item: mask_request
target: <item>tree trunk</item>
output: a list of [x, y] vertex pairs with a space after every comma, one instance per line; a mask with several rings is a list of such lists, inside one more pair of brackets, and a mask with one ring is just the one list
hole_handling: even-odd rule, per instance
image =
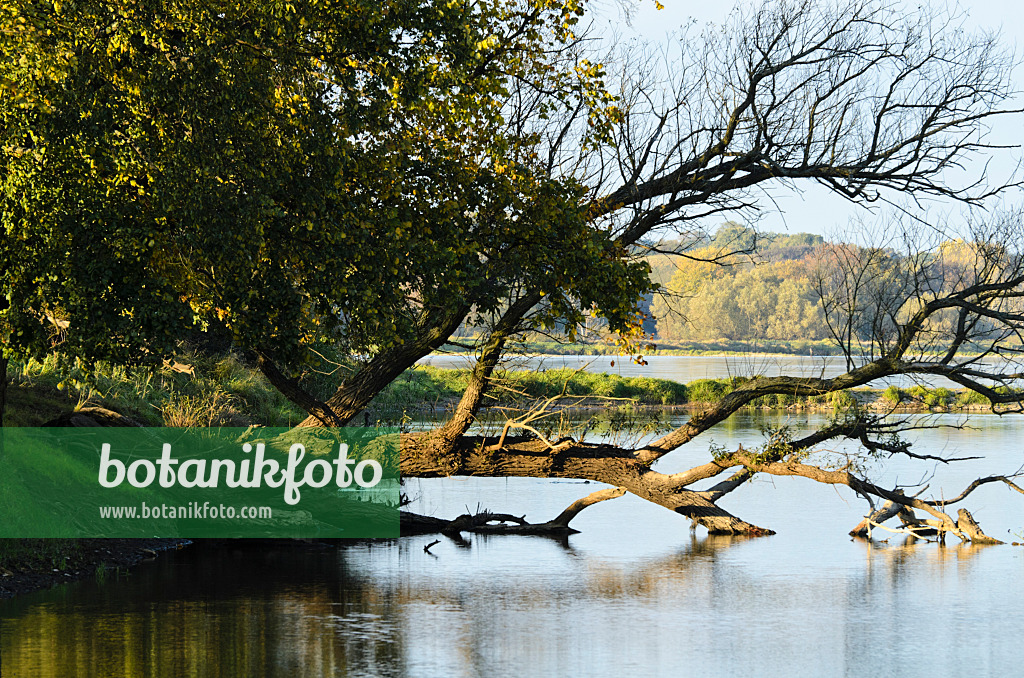
[[612, 485], [685, 516], [705, 527], [713, 534], [771, 535], [773, 531], [745, 522], [716, 505], [701, 493], [686, 489], [670, 476], [653, 471], [629, 452], [612, 446], [583, 444], [572, 441], [558, 441], [552, 447], [535, 438], [507, 438], [503, 449], [495, 450], [489, 447], [490, 439], [467, 436], [459, 439], [455, 448], [450, 447], [445, 440], [439, 441], [428, 432], [402, 435], [401, 472], [404, 477], [443, 477], [454, 476], [558, 478], [585, 479]]
[[297, 379], [287, 377], [277, 366], [266, 352], [257, 351], [256, 355], [258, 367], [271, 384], [290, 401], [305, 411], [322, 426], [343, 426], [348, 422], [338, 416], [329, 406], [301, 388]]
[[[335, 393], [322, 404], [330, 412], [335, 426], [346, 425], [369, 405], [375, 396], [418, 360], [441, 346], [456, 330], [471, 308], [467, 304], [444, 309], [435, 316], [425, 311], [418, 322], [420, 332], [416, 339], [383, 351], [357, 372], [349, 377]], [[324, 425], [320, 418], [311, 414], [297, 427], [315, 427]]]

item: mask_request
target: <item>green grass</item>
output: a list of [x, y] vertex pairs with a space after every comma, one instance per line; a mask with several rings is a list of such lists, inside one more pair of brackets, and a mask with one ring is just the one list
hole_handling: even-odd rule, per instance
[[[526, 398], [550, 397], [560, 395], [613, 399], [632, 399], [644, 404], [679, 404], [687, 402], [687, 387], [677, 382], [643, 377], [623, 377], [601, 373], [578, 372], [570, 369], [556, 369], [543, 372], [497, 371], [493, 377], [493, 385], [489, 392], [488, 404], [514, 404]], [[468, 383], [470, 371], [421, 366], [407, 371], [380, 394], [373, 403], [380, 408], [402, 404], [410, 407], [426, 405], [440, 405], [460, 397]]]
[[857, 406], [857, 401], [853, 394], [847, 390], [842, 391], [837, 391], [826, 395], [827, 402], [832, 408], [834, 412], [839, 412], [851, 409]]
[[893, 385], [888, 386], [881, 396], [892, 405], [898, 405], [910, 399], [910, 397], [905, 390]]
[[148, 369], [99, 364], [91, 367], [56, 355], [47, 356], [44, 360], [13, 361], [9, 367], [8, 409], [4, 420], [13, 426], [39, 425], [70, 409], [91, 406], [108, 407], [149, 426], [246, 426], [252, 424], [287, 426], [299, 422], [305, 415], [267, 382], [261, 373], [232, 354], [214, 357], [185, 352], [177, 361], [192, 368], [192, 374], [175, 371], [167, 367]]
[[941, 408], [964, 407], [979, 405], [987, 406], [991, 404], [990, 400], [983, 395], [968, 389], [961, 389], [956, 391], [943, 387], [930, 388], [920, 385], [916, 385], [908, 389], [900, 388], [891, 384], [883, 393], [882, 397], [891, 405], [911, 404], [918, 403], [930, 408]]
[[77, 404], [67, 394], [59, 391], [55, 388], [46, 386], [32, 388], [12, 386], [8, 388], [6, 408], [4, 414], [4, 425], [16, 427], [38, 426], [66, 412]]
[[956, 401], [959, 406], [984, 405], [986, 406], [991, 404], [991, 401], [985, 396], [979, 393], [966, 389], [957, 392]]
[[733, 385], [730, 380], [722, 379], [699, 379], [688, 384], [688, 392], [689, 400], [693, 402], [700, 402], [709, 403], [717, 401], [733, 389]]
[[[271, 386], [259, 371], [236, 355], [207, 356], [186, 352], [176, 360], [192, 369], [191, 374], [165, 368], [149, 369], [101, 365], [90, 367], [53, 355], [42, 361], [12, 361], [9, 373], [11, 377], [5, 421], [12, 426], [37, 426], [73, 408], [90, 405], [113, 409], [150, 426], [290, 426], [306, 416]], [[484, 405], [520, 405], [532, 399], [561, 395], [592, 398], [586, 405], [616, 404], [618, 399], [654, 406], [710, 403], [718, 401], [745, 380], [738, 377], [727, 379], [700, 379], [684, 384], [669, 380], [559, 369], [538, 372], [497, 370]], [[374, 399], [369, 410], [387, 420], [413, 417], [425, 411], [443, 411], [461, 396], [471, 375], [469, 370], [417, 366], [403, 373]], [[946, 408], [988, 404], [988, 399], [972, 392], [917, 386], [905, 390], [891, 385], [881, 396], [890, 403]], [[783, 408], [805, 404], [837, 409], [853, 406], [854, 396], [843, 392], [809, 398], [777, 393], [756, 399], [749, 407]], [[335, 366], [335, 374], [323, 369], [302, 382], [319, 397], [326, 398], [341, 378], [342, 361], [331, 358], [324, 363]]]
[[676, 382], [646, 377], [625, 377], [603, 373], [578, 372], [570, 369], [556, 369], [542, 372], [511, 371], [498, 375], [496, 395], [499, 401], [514, 400], [517, 391], [536, 397], [551, 397], [564, 393], [571, 396], [635, 400], [643, 404], [654, 404], [669, 405], [687, 402], [687, 386]]
[[[604, 373], [594, 373], [564, 369], [554, 369], [543, 372], [509, 371], [496, 372], [486, 403], [490, 405], [514, 405], [529, 400], [560, 395], [594, 399], [588, 405], [613, 404], [620, 399], [643, 405], [667, 405], [706, 404], [716, 402], [748, 379], [741, 377], [714, 379], [700, 379], [684, 384], [675, 381], [645, 377], [625, 377]], [[442, 406], [459, 398], [468, 382], [469, 370], [445, 369], [422, 365], [408, 371], [379, 396], [373, 404], [381, 409], [399, 407], [410, 411], [423, 404]], [[786, 394], [771, 394], [751, 401], [750, 407], [782, 408], [803, 403], [821, 404], [830, 408], [849, 407], [854, 401], [852, 394], [841, 393], [811, 398]]]

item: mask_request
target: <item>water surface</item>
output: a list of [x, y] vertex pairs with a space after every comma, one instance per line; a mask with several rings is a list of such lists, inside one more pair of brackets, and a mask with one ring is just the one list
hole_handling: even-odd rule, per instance
[[[849, 492], [798, 478], [757, 479], [721, 502], [723, 507], [752, 522], [778, 530], [777, 536], [755, 539], [717, 538], [690, 531], [687, 520], [629, 495], [585, 510], [573, 524], [583, 532], [564, 541], [526, 537], [468, 537], [464, 544], [444, 538], [427, 553], [423, 549], [435, 536], [345, 545], [246, 542], [224, 545], [201, 544], [142, 565], [125, 577], [89, 580], [0, 603], [0, 664], [6, 677], [444, 676], [867, 676], [1014, 675], [1019, 671], [1024, 612], [1024, 547], [905, 544], [902, 536], [872, 545], [845, 535], [866, 511], [866, 503]], [[1020, 417], [975, 417], [975, 429], [929, 428], [915, 433], [920, 453], [986, 456], [968, 465], [924, 465], [886, 458], [871, 462], [871, 477], [887, 483], [927, 482], [936, 495], [952, 497], [977, 475], [1012, 472], [1022, 464]], [[601, 485], [576, 481], [453, 478], [409, 481], [415, 511], [450, 517], [478, 505], [542, 522]], [[756, 446], [762, 439], [761, 427], [788, 424], [797, 432], [825, 422], [822, 414], [743, 413], [658, 463], [668, 473], [705, 460], [707, 444]], [[979, 489], [967, 504], [989, 535], [1012, 539], [1024, 526], [1024, 497], [996, 483]], [[961, 426], [958, 415], [919, 418], [927, 426]]]
[[[648, 364], [642, 365], [632, 362], [627, 356], [547, 355], [510, 358], [504, 365], [507, 369], [524, 370], [572, 369], [598, 373], [608, 373], [626, 377], [650, 377], [673, 380], [685, 383], [698, 379], [718, 379], [734, 377], [780, 376], [832, 378], [848, 371], [846, 359], [841, 356], [804, 356], [760, 354], [729, 356], [649, 356], [644, 359]], [[941, 377], [922, 375], [902, 375], [878, 380], [869, 385], [875, 388], [884, 388], [890, 385], [905, 387], [921, 384], [931, 387], [963, 388], [960, 385]], [[417, 364], [448, 368], [472, 368], [473, 358], [463, 355], [432, 355], [421, 359]], [[977, 364], [978, 368], [992, 367], [992, 361]], [[867, 361], [858, 358], [853, 362], [854, 367], [860, 366]], [[1013, 365], [1009, 372], [1019, 372], [1021, 365]]]

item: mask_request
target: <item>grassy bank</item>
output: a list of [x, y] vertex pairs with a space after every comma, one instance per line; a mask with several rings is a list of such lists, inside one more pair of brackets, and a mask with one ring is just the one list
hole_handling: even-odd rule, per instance
[[[182, 357], [175, 367], [166, 366], [155, 371], [101, 366], [91, 370], [51, 357], [42, 362], [32, 361], [12, 364], [7, 421], [12, 426], [37, 426], [67, 411], [87, 405], [110, 408], [149, 426], [288, 426], [298, 422], [306, 415], [277, 392], [256, 369], [234, 355], [206, 357], [191, 354]], [[699, 406], [719, 400], [746, 380], [738, 376], [730, 379], [701, 379], [685, 384], [669, 380], [557, 369], [542, 372], [498, 371], [485, 404], [489, 406], [521, 406], [536, 399], [566, 394], [583, 400], [576, 403], [588, 406], [615, 406], [630, 403], [648, 406]], [[370, 422], [391, 421], [426, 411], [442, 412], [460, 397], [468, 382], [469, 370], [421, 366], [408, 370], [381, 392], [368, 409]], [[897, 406], [908, 409], [983, 408], [989, 400], [973, 392], [917, 386], [908, 389], [858, 390], [856, 395], [844, 392], [811, 397], [776, 394], [757, 399], [749, 407], [838, 409], [856, 400], [864, 404], [877, 401], [878, 407]], [[330, 391], [326, 383], [321, 385], [321, 397]]]
[[[282, 397], [254, 367], [235, 355], [210, 356], [182, 355], [177, 363], [155, 370], [100, 367], [89, 369], [56, 357], [13, 364], [8, 372], [12, 378], [6, 420], [11, 426], [36, 426], [78, 407], [97, 406], [112, 409], [149, 426], [206, 426], [291, 425], [306, 416]], [[538, 399], [562, 395], [577, 397], [576, 406], [609, 407], [590, 431], [608, 436], [634, 432], [648, 415], [666, 419], [661, 411], [616, 407], [628, 404], [699, 408], [720, 399], [745, 382], [744, 378], [694, 380], [686, 384], [662, 379], [556, 369], [543, 372], [498, 371], [486, 402], [490, 406], [528, 406]], [[0, 540], [0, 597], [85, 577], [105, 577], [175, 544], [164, 540]], [[916, 386], [908, 389], [859, 390], [806, 398], [783, 394], [758, 398], [748, 408], [783, 408], [840, 412], [856, 404], [879, 409], [927, 410], [980, 409], [988, 405], [987, 399], [969, 392]], [[423, 415], [429, 409], [441, 414], [456, 402], [467, 385], [471, 371], [423, 366], [407, 370], [375, 399], [366, 418], [372, 423], [398, 421]], [[328, 379], [309, 385], [326, 393]]]
[[[510, 371], [497, 374], [488, 403], [492, 405], [517, 405], [529, 400], [560, 395], [591, 398], [587, 405], [616, 405], [628, 401], [643, 405], [682, 406], [699, 406], [715, 402], [749, 379], [742, 377], [695, 380], [685, 384], [669, 380], [644, 377], [625, 377], [613, 374], [581, 372], [568, 369], [554, 369], [543, 372]], [[856, 400], [862, 403], [878, 402], [880, 407], [899, 406], [909, 409], [950, 409], [988, 406], [988, 399], [971, 391], [915, 386], [908, 389], [893, 387], [883, 390], [866, 388], [808, 397], [785, 394], [775, 394], [755, 399], [748, 407], [759, 408], [816, 407], [826, 410], [848, 406]], [[374, 401], [377, 407], [387, 408], [420, 403], [442, 406], [458, 398], [467, 384], [470, 371], [422, 366], [406, 372]]]
[[[750, 355], [837, 356], [844, 354], [832, 339], [812, 340], [806, 339], [749, 341], [721, 339], [710, 341], [657, 341], [654, 348], [642, 351], [644, 356], [719, 356]], [[524, 355], [573, 355], [620, 356], [620, 349], [612, 342], [564, 343], [552, 341], [530, 341], [516, 345], [516, 351]], [[964, 345], [960, 351], [960, 355], [975, 355], [988, 349], [983, 345]], [[453, 345], [446, 345], [441, 348], [445, 353], [460, 354], [466, 349]], [[949, 347], [938, 346], [934, 349], [940, 354]]]
[[258, 371], [233, 355], [210, 357], [188, 352], [170, 365], [154, 370], [103, 365], [88, 368], [56, 355], [48, 356], [45, 360], [13, 361], [8, 369], [11, 383], [6, 421], [10, 426], [37, 426], [71, 409], [89, 405], [109, 408], [149, 426], [246, 426], [253, 424], [272, 426], [287, 426], [302, 420], [306, 415], [275, 390]]
[[69, 561], [77, 559], [81, 553], [81, 540], [69, 539], [0, 539], [0, 577], [10, 576], [15, 572], [26, 570], [63, 569]]

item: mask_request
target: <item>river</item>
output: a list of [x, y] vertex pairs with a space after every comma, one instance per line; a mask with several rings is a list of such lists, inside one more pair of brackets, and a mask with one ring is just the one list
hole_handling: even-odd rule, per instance
[[[0, 661], [3, 678], [67, 677], [406, 676], [883, 676], [1013, 675], [1019, 672], [1024, 613], [1024, 548], [1009, 545], [981, 547], [906, 542], [903, 536], [876, 533], [875, 544], [846, 536], [867, 510], [865, 502], [846, 491], [799, 478], [773, 478], [750, 482], [721, 503], [745, 520], [777, 530], [775, 537], [741, 539], [692, 534], [685, 519], [629, 495], [588, 508], [572, 524], [582, 532], [565, 541], [528, 537], [470, 537], [464, 545], [445, 539], [425, 553], [432, 536], [337, 546], [243, 542], [226, 546], [201, 544], [142, 565], [125, 576], [84, 581], [0, 602]], [[957, 414], [916, 418], [925, 428], [913, 433], [919, 453], [985, 457], [979, 461], [946, 465], [885, 458], [871, 463], [870, 476], [884, 483], [929, 483], [929, 493], [950, 498], [978, 475], [1014, 472], [1024, 461], [1021, 417], [974, 416], [969, 429]], [[542, 522], [600, 485], [571, 481], [453, 478], [409, 481], [415, 511], [450, 517], [478, 505]], [[672, 472], [704, 460], [708, 444], [754, 446], [762, 439], [762, 427], [786, 424], [798, 432], [823, 423], [824, 414], [742, 413], [658, 463], [661, 471]], [[966, 504], [988, 534], [1024, 542], [1024, 497], [998, 483], [979, 488]]]
[[[625, 377], [650, 377], [668, 379], [685, 383], [699, 379], [716, 379], [736, 377], [776, 376], [784, 374], [789, 376], [831, 378], [847, 371], [846, 358], [841, 356], [801, 356], [770, 354], [748, 354], [731, 356], [681, 356], [661, 355], [644, 357], [645, 365], [632, 362], [628, 357], [583, 355], [544, 355], [512, 358], [504, 364], [506, 369], [520, 370], [571, 369], [614, 374]], [[884, 388], [890, 385], [906, 388], [917, 384], [958, 389], [963, 387], [945, 378], [926, 375], [900, 375], [875, 381], [869, 385], [875, 388]], [[447, 368], [472, 368], [474, 359], [465, 355], [432, 355], [422, 359], [416, 364]], [[975, 368], [997, 368], [1012, 372], [1024, 371], [1019, 360], [1006, 360], [997, 364], [993, 358], [975, 364]], [[864, 365], [865, 359], [855, 357], [853, 367]]]

